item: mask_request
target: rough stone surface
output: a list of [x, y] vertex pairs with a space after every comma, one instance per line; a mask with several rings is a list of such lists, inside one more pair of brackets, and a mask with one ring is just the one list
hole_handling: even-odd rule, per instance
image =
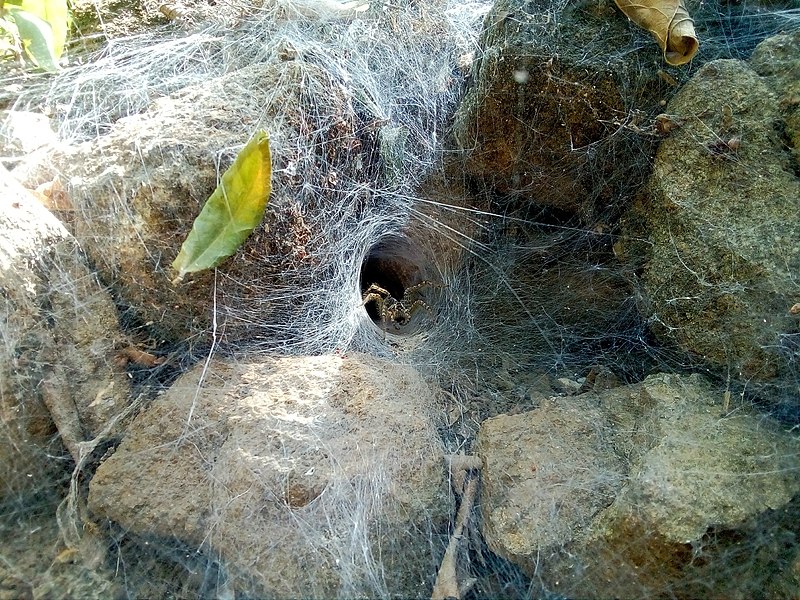
[[[779, 540], [791, 530], [798, 508], [792, 499], [800, 492], [800, 474], [797, 469], [800, 441], [772, 421], [737, 410], [723, 415], [723, 395], [700, 376], [655, 375], [640, 384], [572, 397], [552, 398], [530, 413], [488, 419], [481, 427], [477, 452], [484, 462], [482, 499], [483, 531], [490, 548], [547, 582], [551, 588], [570, 597], [652, 597], [669, 589], [700, 593], [694, 576], [719, 582], [720, 588], [731, 591], [724, 574], [734, 568], [748, 584], [761, 585], [766, 574], [786, 559], [784, 551], [757, 560], [750, 556], [736, 556], [732, 549], [744, 538], [746, 547], [761, 549], [770, 535]], [[699, 565], [693, 562], [691, 548], [704, 547], [704, 560]]]
[[[126, 317], [147, 325], [156, 339], [173, 343], [209, 329], [214, 292], [213, 271], [187, 277], [187, 282], [177, 287], [169, 284], [174, 275], [169, 268], [203, 205], [217, 185], [218, 177], [228, 167], [269, 104], [268, 96], [281, 78], [294, 80], [315, 67], [288, 62], [275, 65], [256, 65], [160, 99], [146, 113], [120, 119], [107, 135], [72, 148], [55, 152], [51, 159], [53, 170], [63, 179], [75, 208], [72, 225], [74, 234], [120, 302], [131, 311]], [[263, 321], [271, 308], [260, 301], [263, 289], [275, 290], [282, 285], [283, 274], [299, 269], [310, 234], [283, 176], [274, 175], [273, 192], [265, 220], [234, 257], [226, 263], [226, 275], [216, 285], [219, 325], [226, 323], [224, 306], [236, 305], [240, 319], [226, 325], [226, 341], [252, 337], [252, 322]], [[270, 126], [274, 173], [293, 157], [291, 151], [282, 152], [287, 124], [295, 115], [283, 108], [299, 105], [300, 81], [296, 85], [284, 84], [286, 92], [280, 104], [281, 115]], [[250, 305], [253, 314], [244, 320], [241, 311]], [[25, 181], [32, 188], [42, 181]]]
[[651, 418], [659, 419], [662, 436], [632, 467], [624, 490], [602, 516], [601, 523], [618, 523], [633, 515], [656, 528], [663, 537], [672, 542], [689, 543], [700, 538], [709, 527], [734, 528], [751, 516], [768, 509], [775, 510], [788, 503], [800, 488], [800, 475], [797, 471], [797, 460], [800, 444], [796, 436], [786, 435], [777, 423], [762, 421], [755, 415], [733, 413], [723, 416], [721, 412], [723, 397], [699, 377], [660, 376], [647, 378], [639, 393], [653, 403]]
[[750, 65], [762, 78], [770, 89], [777, 95], [778, 107], [784, 127], [784, 132], [794, 156], [795, 165], [800, 165], [800, 50], [800, 30], [790, 34], [780, 35], [769, 38], [757, 46], [750, 59]]
[[[657, 109], [658, 101], [672, 94], [672, 88], [657, 76], [658, 66], [644, 69], [617, 50], [633, 43], [639, 34], [611, 3], [545, 3], [522, 0], [499, 0], [487, 18], [481, 43], [482, 53], [473, 67], [473, 79], [455, 119], [454, 132], [458, 148], [466, 153], [465, 172], [507, 201], [521, 197], [526, 203], [576, 214], [593, 226], [612, 215], [618, 201], [646, 179], [647, 159], [654, 149], [653, 138], [612, 135], [627, 118], [645, 128]], [[658, 49], [653, 45], [653, 63], [659, 63]]]
[[[53, 463], [52, 456], [62, 453], [56, 434], [56, 426], [74, 457], [74, 444], [96, 436], [111, 417], [126, 406], [129, 391], [127, 377], [113, 363], [115, 345], [120, 338], [115, 307], [88, 267], [79, 247], [60, 222], [37, 202], [0, 166], [0, 340], [0, 471], [3, 475], [0, 497], [40, 486], [51, 486], [49, 466]], [[59, 460], [62, 469], [69, 464]]]
[[100, 466], [90, 485], [89, 506], [97, 515], [114, 520], [134, 534], [176, 537], [196, 548], [208, 548], [220, 556], [236, 589], [246, 594], [279, 598], [395, 595], [418, 598], [429, 595], [436, 562], [437, 528], [446, 523], [450, 508], [440, 442], [430, 416], [436, 394], [409, 368], [366, 356], [350, 355], [269, 359], [240, 363], [213, 361], [205, 371], [201, 365], [180, 378], [165, 395], [136, 419], [120, 448]]
[[[543, 206], [551, 218], [577, 217], [596, 230], [609, 230], [629, 201], [647, 181], [657, 140], [654, 118], [665, 110], [663, 106], [689, 77], [692, 70], [667, 66], [651, 34], [632, 24], [610, 1], [574, 2], [531, 0], [497, 0], [486, 19], [478, 57], [472, 67], [472, 81], [454, 121], [455, 146], [465, 155], [464, 168], [474, 186], [488, 190], [502, 207], [528, 207], [532, 214], [541, 214]], [[731, 24], [758, 22], [766, 27], [772, 15], [795, 7], [791, 2], [763, 0], [729, 6], [723, 19], [718, 6], [703, 2], [686, 3], [701, 40], [701, 49], [692, 61], [693, 69], [719, 56], [746, 55], [759, 35], [758, 27], [731, 32]], [[777, 31], [787, 22], [780, 18], [773, 25]], [[735, 44], [725, 42], [730, 36], [737, 37]]]
[[[667, 113], [677, 126], [662, 143], [657, 154], [648, 199], [637, 206], [629, 220], [644, 225], [652, 245], [642, 281], [647, 299], [643, 308], [656, 334], [736, 378], [765, 381], [776, 377], [795, 382], [800, 319], [789, 311], [798, 300], [797, 275], [800, 269], [800, 179], [785, 137], [778, 102], [770, 84], [780, 84], [780, 78], [761, 78], [744, 61], [722, 60], [705, 64], [668, 104]], [[615, 247], [623, 257], [635, 243], [631, 237]], [[796, 384], [789, 394], [797, 396]]]
[[9, 111], [0, 111], [0, 154], [5, 160], [13, 156], [28, 154], [45, 145], [55, 143], [57, 139], [49, 118], [42, 114], [33, 112], [8, 110]]
[[482, 497], [483, 501], [483, 532], [491, 549], [506, 557], [529, 557], [540, 549], [565, 544], [581, 534], [596, 513], [612, 502], [623, 474], [623, 465], [618, 457], [606, 451], [608, 431], [598, 409], [580, 400], [567, 402], [552, 398], [535, 410], [519, 415], [501, 415], [482, 422], [476, 453], [484, 460]]

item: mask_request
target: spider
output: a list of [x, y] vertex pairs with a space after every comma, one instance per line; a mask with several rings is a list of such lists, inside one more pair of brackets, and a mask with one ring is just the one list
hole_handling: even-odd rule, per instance
[[414, 314], [421, 308], [431, 311], [431, 307], [420, 298], [413, 297], [422, 287], [435, 285], [429, 281], [422, 281], [405, 289], [402, 298], [397, 299], [386, 289], [374, 283], [369, 286], [362, 296], [363, 300], [362, 305], [365, 306], [371, 302], [374, 303], [383, 325], [385, 336], [388, 322], [392, 322], [396, 331], [408, 324]]

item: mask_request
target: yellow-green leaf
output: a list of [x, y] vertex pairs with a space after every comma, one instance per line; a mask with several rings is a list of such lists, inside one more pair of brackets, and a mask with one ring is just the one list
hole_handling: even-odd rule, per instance
[[46, 22], [50, 27], [52, 33], [51, 42], [52, 53], [57, 61], [63, 53], [68, 33], [70, 22], [70, 17], [67, 0], [5, 0], [6, 7], [10, 9], [15, 7]]
[[236, 251], [261, 221], [266, 207], [271, 189], [271, 161], [268, 134], [262, 130], [255, 135], [240, 152], [229, 169], [223, 174], [220, 183], [204, 205], [172, 266], [178, 272], [173, 284], [179, 283], [187, 273], [213, 268]]
[[27, 54], [36, 65], [44, 70], [53, 72], [58, 70], [58, 59], [54, 51], [54, 44], [52, 30], [49, 24], [35, 15], [12, 7], [9, 12], [14, 20], [20, 39]]

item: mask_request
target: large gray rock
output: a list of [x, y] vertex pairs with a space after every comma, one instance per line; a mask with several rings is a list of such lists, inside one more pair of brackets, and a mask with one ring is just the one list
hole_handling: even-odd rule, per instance
[[52, 487], [69, 470], [68, 463], [52, 459], [62, 451], [56, 432], [76, 459], [78, 454], [77, 443], [95, 437], [127, 405], [129, 390], [128, 377], [113, 363], [116, 346], [122, 340], [113, 303], [88, 266], [75, 240], [58, 220], [43, 207], [0, 166], [0, 360], [0, 472], [2, 476], [0, 499], [28, 489]]
[[440, 441], [431, 415], [437, 396], [411, 368], [362, 355], [330, 355], [235, 362], [212, 361], [207, 369], [200, 365], [183, 376], [135, 421], [120, 449], [100, 466], [90, 485], [89, 506], [97, 515], [114, 520], [134, 534], [175, 537], [193, 547], [210, 549], [221, 557], [235, 589], [254, 596], [278, 598], [384, 596], [423, 597], [429, 595], [437, 559], [437, 531], [446, 524], [450, 509]]
[[[658, 149], [648, 197], [629, 217], [637, 236], [648, 236], [651, 246], [642, 281], [646, 297], [644, 310], [655, 333], [728, 375], [745, 380], [769, 380], [780, 376], [791, 383], [790, 395], [797, 395], [796, 368], [800, 319], [789, 312], [798, 299], [797, 276], [800, 271], [800, 182], [786, 138], [781, 135], [783, 125], [775, 92], [770, 86], [782, 80], [761, 78], [744, 61], [722, 60], [708, 63], [684, 86], [666, 108], [674, 128]], [[636, 243], [634, 239], [620, 241], [616, 248], [623, 257]]]
[[[758, 549], [770, 535], [778, 538], [788, 530], [798, 510], [792, 499], [800, 490], [800, 473], [797, 468], [800, 440], [770, 420], [744, 412], [723, 413], [724, 395], [699, 376], [655, 375], [640, 384], [563, 398], [552, 398], [529, 413], [488, 419], [480, 428], [477, 452], [484, 462], [482, 498], [483, 532], [490, 548], [544, 582], [545, 587], [570, 597], [654, 597], [669, 590], [684, 589], [691, 596], [702, 592], [696, 582], [710, 579], [723, 590], [734, 591], [721, 569], [736, 568], [741, 577], [737, 583], [747, 595], [747, 585], [763, 585], [764, 575], [786, 558], [776, 554], [756, 560], [733, 553], [737, 543]], [[692, 548], [704, 548], [700, 567], [692, 561]]]

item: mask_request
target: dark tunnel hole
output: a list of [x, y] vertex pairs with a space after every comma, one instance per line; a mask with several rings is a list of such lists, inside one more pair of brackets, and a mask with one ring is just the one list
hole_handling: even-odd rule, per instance
[[[426, 260], [406, 236], [394, 235], [382, 239], [370, 249], [362, 263], [360, 277], [360, 288], [363, 299], [373, 284], [385, 290], [393, 299], [401, 301], [405, 298], [408, 289], [427, 280]], [[392, 323], [383, 323], [379, 302], [372, 301], [365, 304], [365, 309], [372, 320], [382, 329], [386, 325], [389, 332], [400, 333], [411, 332], [404, 326], [402, 331]]]

